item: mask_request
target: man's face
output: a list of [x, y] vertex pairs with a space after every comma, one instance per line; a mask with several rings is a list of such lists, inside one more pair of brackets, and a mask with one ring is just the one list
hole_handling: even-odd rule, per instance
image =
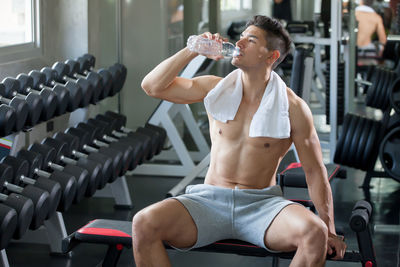
[[239, 67], [246, 67], [257, 66], [261, 64], [265, 64], [266, 60], [270, 55], [270, 53], [266, 47], [267, 43], [265, 31], [260, 28], [256, 26], [251, 25], [240, 35], [240, 40], [236, 42], [236, 46], [240, 48], [240, 54], [232, 59], [232, 65]]

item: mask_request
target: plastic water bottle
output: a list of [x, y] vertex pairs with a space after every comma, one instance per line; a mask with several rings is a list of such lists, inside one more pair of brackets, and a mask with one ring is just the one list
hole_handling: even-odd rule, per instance
[[239, 48], [231, 43], [227, 42], [222, 42], [222, 43], [206, 38], [197, 35], [193, 35], [188, 38], [187, 42], [187, 46], [190, 51], [209, 56], [217, 56], [221, 55], [225, 57], [233, 57], [239, 55]]

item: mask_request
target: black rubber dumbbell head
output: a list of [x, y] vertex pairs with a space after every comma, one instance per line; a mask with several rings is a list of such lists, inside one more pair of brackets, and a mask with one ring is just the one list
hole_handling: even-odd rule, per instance
[[4, 204], [0, 204], [0, 233], [1, 231], [0, 240], [0, 249], [5, 249], [8, 245], [13, 236], [16, 231], [17, 226], [18, 222], [18, 216], [16, 210]]
[[[49, 196], [48, 192], [36, 187], [29, 185], [25, 186], [24, 188], [11, 184], [6, 181], [2, 186], [3, 188], [7, 182], [7, 192], [19, 191], [18, 193], [32, 200], [34, 208], [34, 211], [31, 223], [29, 227], [32, 230], [36, 230], [42, 225], [44, 221], [48, 216], [50, 204], [49, 201]], [[12, 168], [6, 164], [0, 163], [0, 175], [6, 167], [12, 169]]]
[[83, 74], [79, 73], [79, 68], [80, 70], [79, 63], [76, 61], [72, 60], [68, 60], [61, 64], [65, 64], [68, 66], [69, 72], [67, 75], [70, 77], [77, 78], [83, 78], [89, 81], [93, 87], [94, 90], [93, 95], [91, 100], [91, 104], [96, 104], [100, 99], [103, 95], [103, 91], [104, 87], [103, 80], [101, 75], [95, 72], [90, 72], [87, 74]]
[[0, 104], [0, 135], [1, 137], [9, 135], [11, 133], [15, 126], [17, 118], [16, 115], [15, 110], [9, 106], [4, 104]]
[[36, 125], [40, 118], [40, 115], [43, 109], [44, 104], [42, 98], [38, 95], [33, 93], [29, 93], [25, 95], [20, 94], [19, 91], [21, 91], [21, 85], [20, 81], [14, 78], [8, 77], [1, 82], [5, 85], [5, 90], [4, 95], [1, 91], [0, 94], [10, 98], [17, 96], [23, 100], [25, 100], [29, 107], [29, 111], [26, 122], [26, 126], [32, 126]]
[[[102, 180], [103, 179], [102, 174], [102, 166], [98, 163], [88, 159], [81, 158], [77, 161], [76, 165], [81, 167], [85, 169], [89, 172], [89, 177], [90, 175], [89, 182], [86, 192], [85, 191], [85, 196], [89, 197], [93, 196]], [[58, 132], [54, 134], [53, 138], [65, 142], [69, 145], [70, 149], [69, 151], [76, 150], [79, 144], [78, 138], [69, 134]]]
[[61, 187], [62, 191], [62, 195], [61, 200], [57, 208], [57, 210], [61, 211], [65, 211], [69, 209], [73, 202], [79, 188], [77, 188], [77, 183], [76, 178], [72, 175], [62, 171], [54, 170], [49, 167], [49, 163], [54, 162], [55, 158], [50, 158], [47, 156], [51, 153], [49, 151], [53, 150], [54, 148], [44, 144], [33, 143], [29, 148], [29, 150], [38, 153], [42, 154], [43, 158], [50, 160], [48, 161], [43, 160], [43, 166], [45, 170], [52, 173], [35, 172], [38, 176], [46, 175], [48, 179], [52, 180], [59, 183]]
[[[103, 179], [99, 185], [98, 189], [102, 189], [107, 183], [111, 178], [112, 180], [114, 176], [118, 175], [122, 167], [121, 155], [114, 151], [113, 152], [107, 151], [98, 152], [94, 151], [88, 154], [87, 158], [96, 162], [100, 163], [102, 167], [102, 171]], [[86, 136], [90, 136], [86, 132], [80, 129], [74, 128], [68, 128], [65, 133], [73, 135], [77, 137]], [[86, 151], [86, 145], [91, 142], [88, 137], [86, 143], [81, 142], [81, 147], [83, 151]]]
[[[29, 184], [33, 185], [38, 188], [45, 190], [49, 193], [49, 211], [46, 219], [49, 219], [56, 211], [61, 199], [61, 193], [62, 195], [60, 184], [54, 181], [44, 178], [39, 178], [32, 182], [28, 182], [33, 179], [28, 178], [28, 173], [31, 172], [30, 167], [28, 160], [21, 156], [25, 153], [21, 153], [18, 157], [7, 156], [1, 161], [4, 163], [12, 167], [14, 171], [13, 183], [23, 187]], [[36, 164], [37, 160], [33, 163]]]
[[28, 75], [23, 73], [18, 75], [17, 78], [20, 82], [21, 86], [20, 91], [21, 94], [27, 94], [32, 91], [33, 92], [41, 97], [43, 102], [43, 107], [42, 111], [40, 115], [40, 120], [46, 121], [54, 117], [57, 109], [57, 95], [52, 91], [48, 89], [42, 89], [39, 87], [35, 87], [41, 84], [37, 79], [35, 75], [36, 72], [41, 73], [33, 69]]

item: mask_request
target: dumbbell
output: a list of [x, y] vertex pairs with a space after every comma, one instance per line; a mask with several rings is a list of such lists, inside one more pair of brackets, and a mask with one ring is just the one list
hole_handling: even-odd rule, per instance
[[69, 74], [71, 73], [70, 66], [62, 62], [55, 62], [52, 67], [53, 70], [56, 71], [57, 78], [66, 81], [71, 81], [76, 82], [80, 79], [81, 79], [89, 83], [92, 89], [92, 95], [90, 101], [91, 104], [96, 104], [99, 100], [99, 98], [102, 93], [103, 87], [103, 83], [102, 79], [99, 74], [95, 74], [85, 77], [77, 77], [77, 78]]
[[12, 208], [3, 204], [0, 204], [0, 249], [2, 250], [6, 248], [8, 246], [9, 242], [13, 236], [16, 231], [16, 229], [18, 221], [18, 216], [15, 210]]
[[[47, 144], [44, 139], [41, 144], [37, 143], [32, 144], [29, 148], [29, 152], [34, 152], [40, 154], [42, 157], [42, 170], [34, 169], [34, 174], [54, 180], [58, 180], [63, 190], [62, 204], [65, 210], [69, 208], [73, 202], [77, 203], [81, 201], [85, 195], [89, 182], [89, 172], [81, 167], [67, 164], [65, 167], [58, 164], [58, 161], [61, 156], [56, 149]], [[33, 156], [24, 152], [26, 157]]]
[[[104, 115], [100, 114], [96, 116], [96, 119], [99, 119], [105, 122], [110, 123], [111, 121], [110, 127], [115, 131], [121, 132], [128, 134], [134, 132], [132, 129], [126, 128], [126, 116], [116, 113], [109, 111], [107, 111]], [[158, 142], [158, 146], [155, 154], [159, 154], [161, 151], [165, 141], [167, 135], [165, 130], [161, 127], [156, 126], [146, 122], [145, 127], [140, 127], [135, 131], [143, 133], [150, 136]], [[116, 132], [113, 133], [117, 134]]]
[[82, 88], [75, 83], [71, 82], [67, 82], [66, 84], [61, 84], [53, 82], [52, 79], [47, 77], [45, 73], [35, 70], [34, 70], [29, 73], [33, 80], [32, 84], [33, 88], [42, 89], [46, 89], [51, 90], [56, 93], [58, 100], [62, 107], [58, 108], [58, 112], [56, 113], [61, 113], [64, 108], [67, 111], [72, 112], [78, 108], [81, 101], [82, 101], [83, 95]]
[[[84, 78], [90, 80], [90, 75], [94, 76], [98, 75], [101, 77], [102, 81], [102, 88], [101, 93], [99, 96], [99, 100], [103, 99], [109, 96], [110, 93], [112, 89], [113, 83], [112, 76], [110, 72], [108, 70], [104, 69], [100, 69], [96, 72], [97, 71], [93, 71], [81, 70], [79, 62], [75, 60], [70, 60], [70, 59], [64, 62], [69, 66], [70, 71], [68, 75], [75, 78]], [[92, 83], [96, 84], [96, 83], [96, 78], [95, 80], [94, 78]], [[94, 85], [95, 89], [96, 88], [98, 86]]]
[[5, 86], [0, 88], [0, 95], [10, 98], [14, 97], [18, 97], [26, 101], [29, 107], [29, 110], [27, 118], [26, 125], [31, 126], [36, 125], [40, 118], [40, 115], [43, 109], [44, 104], [42, 99], [40, 96], [33, 93], [29, 93], [25, 95], [18, 93], [21, 86], [20, 81], [14, 78], [8, 77], [1, 82]]
[[[121, 74], [120, 73], [120, 72], [117, 73], [118, 77], [117, 78], [114, 72], [114, 76], [109, 69], [100, 69], [96, 71], [103, 77], [103, 81], [105, 88], [106, 86], [103, 97], [105, 98], [106, 97], [115, 95], [118, 91], [117, 92], [118, 87], [114, 85]], [[95, 62], [90, 60], [85, 57], [85, 55], [89, 55], [90, 54], [85, 54], [84, 56], [76, 58], [75, 61], [78, 62], [79, 66], [79, 70], [78, 72], [82, 74], [87, 75], [91, 72], [95, 72], [94, 65]], [[95, 57], [91, 55], [90, 55], [93, 59]], [[108, 83], [104, 82], [108, 80]]]
[[72, 79], [70, 79], [63, 73], [58, 73], [56, 70], [49, 67], [46, 67], [41, 69], [41, 73], [42, 71], [46, 75], [47, 81], [56, 84], [65, 84], [69, 82], [75, 83], [77, 85], [81, 88], [83, 97], [82, 98], [80, 104], [79, 102], [79, 107], [86, 107], [91, 103], [94, 91], [94, 90], [90, 82], [84, 79], [80, 78], [76, 80]]
[[[122, 79], [123, 77], [122, 69], [118, 65], [114, 65], [110, 67], [106, 70], [111, 74], [112, 80], [112, 85], [111, 89], [109, 93], [109, 96], [113, 96], [120, 91], [123, 85]], [[87, 54], [83, 55], [85, 56], [79, 57], [75, 60], [80, 63], [80, 72], [85, 74], [91, 71], [94, 71], [94, 57], [91, 55]]]
[[110, 96], [114, 95], [122, 90], [126, 77], [127, 71], [126, 67], [124, 65], [117, 63], [115, 63], [115, 64], [109, 67], [108, 70], [111, 74], [113, 79], [113, 89], [111, 92]]
[[[3, 104], [7, 105], [14, 109], [16, 116], [16, 121], [14, 125], [14, 129], [15, 131], [19, 131], [22, 129], [26, 122], [29, 111], [29, 107], [27, 103], [23, 100], [17, 97], [14, 97], [10, 99], [3, 96], [0, 96], [0, 103]], [[5, 88], [4, 84], [0, 84], [0, 91], [4, 91], [6, 89]]]
[[135, 133], [137, 132], [130, 133], [126, 136], [121, 136], [121, 138], [115, 137], [112, 132], [110, 125], [102, 121], [96, 120], [91, 118], [87, 120], [87, 124], [88, 124], [94, 127], [98, 127], [102, 128], [102, 136], [98, 138], [100, 141], [104, 141], [108, 143], [118, 142], [125, 143], [129, 143], [136, 147], [137, 145], [141, 146], [142, 153], [142, 157], [139, 158], [138, 164], [142, 164], [144, 160], [152, 157], [152, 141], [150, 137], [141, 133]]
[[2, 159], [2, 163], [6, 164], [13, 168], [13, 178], [12, 183], [23, 187], [27, 185], [32, 185], [45, 191], [49, 193], [49, 211], [47, 215], [46, 219], [49, 219], [56, 211], [61, 199], [62, 193], [60, 184], [58, 182], [43, 178], [32, 179], [30, 173], [30, 165], [28, 161], [20, 157], [7, 156]]
[[55, 182], [60, 185], [61, 199], [60, 203], [58, 206], [58, 211], [67, 211], [73, 202], [77, 203], [82, 200], [85, 191], [88, 183], [89, 175], [87, 171], [75, 166], [68, 166], [64, 167], [51, 162], [55, 160], [56, 154], [55, 150], [50, 148], [47, 150], [41, 148], [42, 145], [35, 143], [28, 148], [30, 150], [22, 149], [18, 152], [17, 157], [26, 160], [29, 164], [29, 171], [28, 176], [33, 177], [37, 180], [41, 180], [45, 179], [49, 181]]
[[[20, 239], [25, 233], [31, 224], [34, 212], [34, 205], [31, 199], [16, 193], [10, 193], [9, 195], [0, 193], [0, 202], [3, 204], [0, 204], [0, 218], [5, 218], [1, 216], [8, 213], [8, 210], [3, 207], [8, 207], [12, 209], [16, 212], [17, 217], [14, 226], [16, 227], [13, 231], [10, 228], [10, 233], [2, 233], [0, 238], [2, 242], [7, 239], [6, 236], [11, 235], [15, 239]], [[3, 167], [0, 167], [1, 172], [0, 181], [0, 185], [3, 185], [5, 181], [11, 181], [13, 175], [11, 167], [4, 164], [3, 163]], [[1, 226], [2, 229], [6, 228], [7, 220], [1, 222]], [[12, 216], [12, 213], [7, 216]]]
[[[20, 239], [25, 233], [31, 224], [33, 216], [34, 210], [34, 205], [31, 199], [28, 198], [19, 194], [13, 193], [8, 194], [0, 193], [0, 207], [6, 206], [16, 211], [17, 216], [17, 220], [15, 224], [16, 227], [15, 230], [9, 233], [14, 239]], [[0, 183], [3, 183], [4, 178], [0, 178]]]
[[108, 144], [97, 140], [97, 136], [101, 136], [99, 131], [102, 129], [89, 125], [85, 123], [78, 123], [75, 128], [79, 129], [86, 132], [89, 136], [87, 145], [93, 147], [99, 148], [101, 149], [105, 149], [109, 148], [115, 150], [120, 151], [122, 156], [122, 164], [121, 162], [122, 167], [119, 174], [115, 173], [116, 174], [113, 178], [114, 181], [118, 176], [123, 176], [130, 167], [134, 162], [135, 158], [133, 157], [137, 156], [132, 145], [128, 143], [123, 144], [121, 143], [114, 143]]
[[[53, 148], [49, 148], [41, 154], [36, 152], [34, 148], [30, 151], [23, 149], [18, 152], [17, 157], [25, 159], [30, 163], [30, 171], [29, 175], [33, 177], [35, 168], [44, 169], [49, 171], [53, 171], [63, 172], [71, 175], [75, 177], [76, 181], [76, 193], [73, 199], [73, 203], [79, 203], [83, 198], [89, 183], [90, 175], [88, 171], [78, 166], [72, 165], [61, 166], [51, 161], [56, 160], [57, 156], [56, 152]], [[65, 189], [63, 194], [67, 200], [63, 201], [66, 203], [69, 203], [69, 195], [74, 193], [68, 193]], [[68, 188], [71, 189], [71, 187]]]
[[0, 191], [5, 192], [9, 192], [16, 193], [31, 199], [33, 203], [34, 209], [32, 220], [29, 229], [36, 230], [43, 224], [44, 220], [48, 217], [50, 204], [49, 201], [49, 194], [48, 192], [34, 186], [30, 185], [23, 187], [18, 186], [12, 183], [13, 177], [13, 171], [11, 167], [3, 163], [0, 163], [0, 174], [4, 174], [5, 172], [12, 173], [7, 176], [8, 179], [4, 180], [0, 185]]
[[120, 63], [113, 63], [115, 64], [111, 66], [110, 69], [115, 68], [119, 70], [121, 74], [120, 75], [119, 85], [118, 92], [121, 91], [126, 80], [127, 74], [127, 70], [126, 66]]
[[118, 138], [126, 137], [133, 139], [138, 139], [143, 142], [148, 141], [149, 149], [145, 155], [145, 159], [150, 160], [157, 152], [161, 142], [160, 135], [156, 131], [142, 127], [138, 127], [137, 132], [131, 132], [127, 133], [118, 131], [117, 126], [116, 120], [108, 118], [103, 115], [99, 115], [94, 119], [88, 120], [88, 123], [95, 124], [95, 121], [99, 125], [103, 125], [105, 134], [110, 137], [114, 136]]
[[31, 92], [37, 94], [42, 97], [43, 103], [43, 107], [42, 112], [40, 115], [40, 120], [45, 121], [49, 120], [54, 117], [58, 106], [57, 95], [52, 90], [46, 89], [37, 90], [33, 88], [33, 78], [26, 74], [22, 73], [17, 76], [17, 80], [19, 80], [20, 84], [20, 88], [18, 93], [25, 95], [29, 94]]
[[[127, 118], [124, 115], [110, 111], [106, 111], [106, 112], [103, 116], [105, 116], [113, 119], [117, 125], [118, 126], [116, 126], [118, 130], [126, 133], [133, 132], [133, 130], [128, 128], [126, 128], [126, 122]], [[161, 151], [165, 142], [167, 135], [166, 131], [164, 128], [151, 124], [147, 122], [144, 128], [150, 129], [158, 132], [160, 136], [161, 142], [160, 140], [160, 145], [157, 150], [158, 155]], [[104, 118], [99, 116], [101, 115], [97, 115], [100, 117], [98, 118]]]
[[7, 105], [3, 104], [0, 104], [0, 137], [6, 136], [10, 134], [12, 134], [11, 133], [15, 127], [15, 126], [17, 119], [15, 110], [11, 107]]
[[98, 73], [94, 72], [89, 73], [87, 76], [81, 75], [77, 73], [79, 70], [79, 63], [74, 64], [70, 59], [70, 64], [62, 62], [57, 62], [53, 64], [52, 68], [57, 72], [60, 77], [64, 77], [63, 80], [71, 80], [84, 79], [88, 81], [92, 86], [94, 91], [92, 96], [91, 103], [96, 104], [99, 100], [103, 93], [104, 86], [102, 77]]
[[81, 122], [76, 127], [84, 130], [89, 133], [90, 139], [90, 145], [98, 147], [109, 147], [121, 151], [123, 154], [123, 165], [124, 167], [121, 172], [120, 176], [124, 175], [127, 170], [133, 170], [137, 165], [140, 160], [143, 156], [143, 151], [142, 144], [137, 140], [132, 139], [126, 140], [120, 139], [115, 142], [107, 142], [103, 139], [104, 133], [104, 127], [100, 127], [95, 125]]
[[[63, 163], [67, 165], [75, 165], [87, 170], [89, 174], [89, 182], [85, 192], [85, 196], [89, 197], [93, 196], [97, 189], [101, 187], [100, 184], [103, 183], [103, 179], [102, 168], [101, 164], [97, 162], [84, 157], [82, 157], [77, 160], [71, 158], [72, 155], [70, 151], [71, 145], [75, 145], [74, 141], [71, 141], [71, 143], [59, 142], [52, 142], [46, 141], [48, 142], [42, 144], [45, 146], [54, 148], [56, 153], [55, 164]], [[56, 133], [54, 136], [54, 140], [55, 138], [62, 133]], [[76, 137], [72, 137], [73, 140]], [[76, 142], [80, 142], [77, 139]]]
[[[79, 145], [74, 149], [70, 150], [72, 142], [74, 146], [76, 145], [76, 140], [74, 140], [74, 136], [67, 133], [58, 133], [52, 138], [47, 138], [46, 141], [48, 145], [53, 147], [61, 154], [75, 157], [76, 158], [86, 158], [90, 160], [100, 164], [101, 167], [102, 179], [99, 183], [97, 189], [102, 189], [107, 183], [111, 177], [113, 172], [112, 165], [112, 159], [109, 157], [100, 153], [95, 152], [87, 154], [78, 151]], [[70, 135], [69, 137], [65, 137], [65, 135]], [[85, 140], [86, 138], [84, 135], [83, 137]]]
[[[165, 142], [167, 134], [165, 130], [161, 127], [156, 126], [149, 123], [146, 123], [144, 127], [138, 127], [137, 132], [145, 134], [152, 138], [155, 151], [152, 153], [158, 155], [161, 151]], [[105, 115], [100, 114], [96, 116], [96, 119], [101, 120], [109, 124], [113, 130], [122, 132], [128, 134], [135, 131], [125, 127], [126, 125], [126, 116], [108, 111]]]
[[[122, 156], [122, 152], [108, 148], [102, 148], [98, 149], [89, 145], [89, 141], [90, 142], [88, 133], [80, 129], [70, 127], [65, 132], [66, 134], [70, 134], [79, 138], [79, 145], [78, 149], [70, 151], [76, 156], [83, 156], [81, 152], [89, 153], [88, 156], [102, 164], [103, 168], [103, 174], [105, 178], [102, 184], [103, 188], [107, 182], [111, 180], [115, 180], [120, 173], [123, 167]], [[65, 137], [63, 135], [59, 135], [59, 140], [67, 143], [68, 139], [62, 139]]]

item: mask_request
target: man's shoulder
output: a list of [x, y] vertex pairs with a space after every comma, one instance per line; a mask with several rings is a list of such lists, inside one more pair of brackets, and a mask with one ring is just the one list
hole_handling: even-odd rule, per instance
[[308, 115], [310, 112], [310, 110], [306, 102], [300, 97], [295, 94], [291, 89], [287, 87], [287, 91], [289, 107], [289, 115], [291, 118]]
[[298, 107], [304, 103], [305, 103], [303, 99], [297, 95], [296, 94], [293, 90], [288, 87], [287, 86], [286, 90], [288, 98], [289, 106], [289, 108], [293, 107], [294, 108]]

